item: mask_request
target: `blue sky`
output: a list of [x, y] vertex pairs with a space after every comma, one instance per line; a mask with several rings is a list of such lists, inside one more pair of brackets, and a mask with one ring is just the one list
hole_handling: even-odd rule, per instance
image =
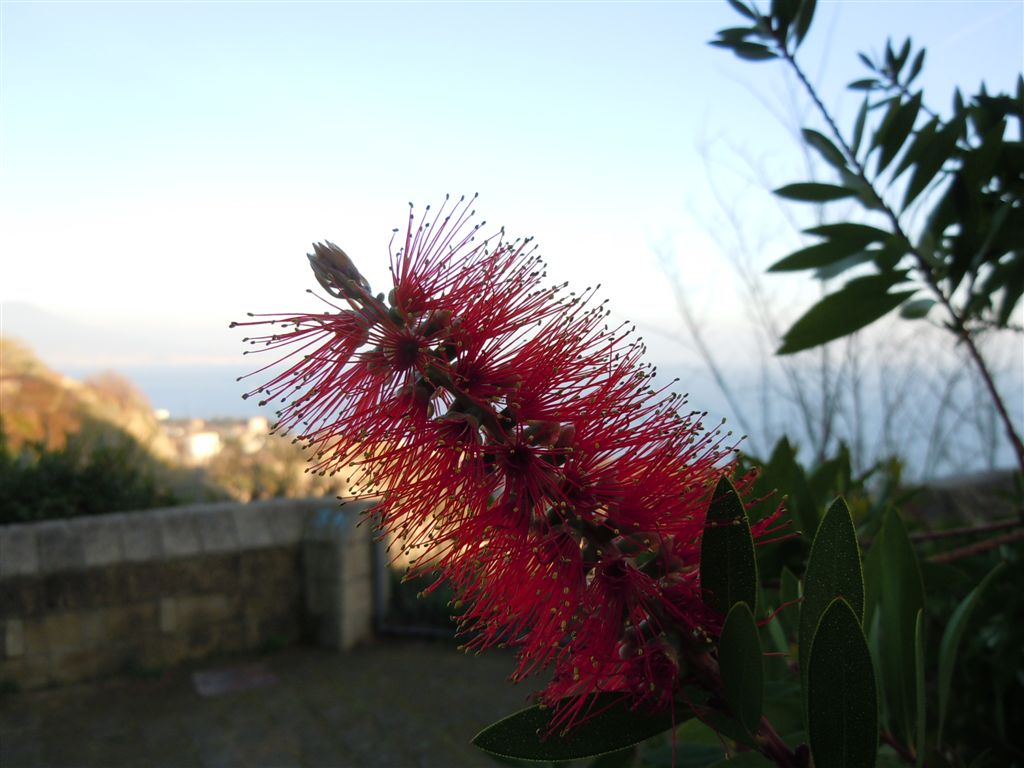
[[[764, 187], [802, 178], [801, 153], [774, 112], [792, 116], [792, 91], [780, 65], [746, 63], [706, 44], [716, 30], [739, 20], [724, 1], [661, 3], [289, 3], [3, 2], [0, 6], [0, 248], [4, 254], [0, 296], [8, 308], [24, 302], [107, 331], [136, 333], [131, 344], [63, 349], [56, 339], [28, 339], [57, 365], [213, 363], [237, 360], [238, 340], [226, 325], [247, 311], [284, 311], [311, 305], [303, 291], [314, 284], [303, 259], [311, 240], [332, 239], [351, 254], [376, 287], [383, 285], [390, 229], [404, 225], [408, 200], [421, 206], [451, 194], [480, 192], [480, 214], [511, 233], [537, 236], [554, 281], [600, 282], [616, 313], [669, 332], [678, 322], [656, 251], [669, 249], [686, 288], [711, 324], [739, 334], [743, 325], [714, 229], [708, 177], [742, 208], [742, 218], [764, 232], [764, 266], [798, 244]], [[930, 50], [922, 83], [934, 106], [943, 110], [956, 83], [969, 93], [984, 78], [992, 90], [1009, 89], [1024, 60], [1024, 4], [1019, 0], [952, 2], [821, 2], [803, 60], [842, 122], [849, 122], [858, 104], [841, 87], [862, 72], [854, 55], [910, 33]]]

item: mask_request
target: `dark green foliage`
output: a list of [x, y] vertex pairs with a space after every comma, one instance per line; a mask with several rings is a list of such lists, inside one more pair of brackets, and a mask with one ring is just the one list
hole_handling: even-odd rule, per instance
[[[984, 85], [966, 101], [956, 91], [949, 115], [939, 115], [926, 105], [923, 92], [911, 90], [924, 65], [925, 53], [908, 39], [897, 49], [889, 42], [878, 60], [859, 54], [871, 76], [853, 81], [849, 88], [868, 93], [847, 140], [824, 113], [828, 134], [807, 127], [802, 136], [837, 176], [833, 182], [808, 181], [788, 184], [775, 191], [780, 197], [817, 204], [854, 197], [866, 212], [880, 211], [890, 240], [870, 258], [852, 241], [826, 235], [825, 241], [798, 251], [774, 264], [773, 271], [814, 269], [818, 279], [829, 279], [852, 266], [874, 264], [874, 280], [886, 289], [851, 291], [851, 284], [826, 296], [796, 322], [785, 336], [779, 354], [795, 353], [853, 333], [902, 305], [901, 316], [908, 319], [924, 318], [935, 303], [942, 305], [942, 321], [962, 339], [989, 328], [1005, 328], [1024, 291], [1024, 143], [1020, 139], [1024, 118], [1024, 78], [1019, 78], [1015, 94], [988, 95]], [[795, 55], [813, 16], [814, 2], [787, 0], [773, 3], [767, 16], [739, 3], [731, 3], [752, 25], [722, 30], [713, 44], [733, 51], [742, 58], [783, 59], [796, 69]], [[904, 221], [914, 205], [926, 224], [913, 234]], [[895, 276], [915, 290], [888, 292]], [[849, 313], [861, 300], [866, 306], [853, 318]]]
[[[567, 734], [549, 733], [554, 709], [535, 706], [524, 709], [491, 725], [479, 733], [472, 743], [489, 753], [510, 758], [540, 761], [558, 761], [571, 760], [616, 752], [660, 733], [670, 727], [673, 721], [673, 714], [670, 710], [648, 713], [631, 709], [628, 696], [608, 693], [595, 696], [587, 704], [595, 714], [576, 726]], [[688, 717], [681, 711], [675, 715], [675, 722], [682, 722]]]
[[136, 510], [172, 505], [177, 501], [175, 495], [161, 482], [157, 463], [140, 444], [127, 434], [110, 427], [103, 429], [91, 427], [69, 436], [63, 448], [49, 449], [38, 443], [29, 443], [16, 453], [10, 445], [0, 423], [0, 524], [4, 524]]
[[757, 572], [753, 541], [748, 518], [741, 499], [728, 478], [723, 477], [716, 488], [707, 515], [702, 539], [700, 568], [702, 596], [705, 602], [724, 615], [738, 602], [745, 602], [752, 607], [756, 606], [757, 584]]
[[[863, 619], [864, 595], [864, 582], [855, 530], [848, 506], [840, 497], [832, 503], [822, 520], [814, 539], [807, 564], [799, 627], [799, 647], [805, 651], [810, 648], [815, 631], [823, 614], [836, 598], [842, 598], [853, 611], [859, 624]], [[806, 690], [808, 680], [808, 664], [801, 660], [801, 681]]]
[[872, 662], [856, 613], [844, 599], [836, 598], [828, 606], [817, 625], [810, 651], [808, 679], [809, 687], [808, 697], [809, 737], [816, 768], [869, 768], [875, 764], [878, 740], [877, 702]]
[[783, 343], [777, 352], [784, 354], [801, 351], [850, 334], [870, 324], [893, 310], [914, 294], [915, 290], [902, 290], [890, 293], [890, 288], [903, 280], [903, 273], [889, 273], [856, 278], [847, 283], [842, 289], [822, 299], [803, 315], [784, 335]]
[[719, 661], [727, 700], [735, 718], [748, 734], [756, 734], [763, 710], [764, 686], [762, 652], [757, 625], [749, 606], [742, 602], [734, 605], [727, 617], [719, 643]]

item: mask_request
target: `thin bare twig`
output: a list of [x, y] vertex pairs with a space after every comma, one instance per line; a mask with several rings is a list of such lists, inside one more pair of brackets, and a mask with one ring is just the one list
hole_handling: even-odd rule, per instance
[[937, 563], [949, 563], [989, 551], [1004, 545], [1024, 540], [1024, 528], [1004, 535], [935, 555], [929, 558], [929, 561]]

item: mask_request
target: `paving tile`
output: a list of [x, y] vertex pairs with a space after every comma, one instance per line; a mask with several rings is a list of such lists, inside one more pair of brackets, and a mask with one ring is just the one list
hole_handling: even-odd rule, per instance
[[[0, 731], [3, 735], [2, 766], [69, 765], [119, 765], [206, 768], [221, 766], [309, 766], [313, 768], [409, 768], [441, 766], [493, 767], [493, 763], [468, 743], [482, 726], [523, 706], [528, 689], [509, 685], [503, 680], [512, 668], [512, 657], [500, 653], [471, 658], [442, 643], [379, 642], [344, 655], [310, 647], [291, 648], [275, 654], [244, 654], [180, 667], [155, 680], [127, 677], [45, 691], [12, 694], [0, 700]], [[267, 669], [279, 682], [268, 687], [229, 691], [211, 698], [200, 697], [191, 685], [195, 671], [245, 667]]]

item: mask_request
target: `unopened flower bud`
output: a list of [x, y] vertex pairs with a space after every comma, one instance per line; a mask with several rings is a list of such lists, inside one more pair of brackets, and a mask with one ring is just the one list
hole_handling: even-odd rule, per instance
[[318, 281], [328, 293], [337, 298], [355, 298], [364, 296], [370, 292], [370, 286], [344, 251], [328, 240], [326, 244], [314, 243], [314, 253], [306, 255]]

